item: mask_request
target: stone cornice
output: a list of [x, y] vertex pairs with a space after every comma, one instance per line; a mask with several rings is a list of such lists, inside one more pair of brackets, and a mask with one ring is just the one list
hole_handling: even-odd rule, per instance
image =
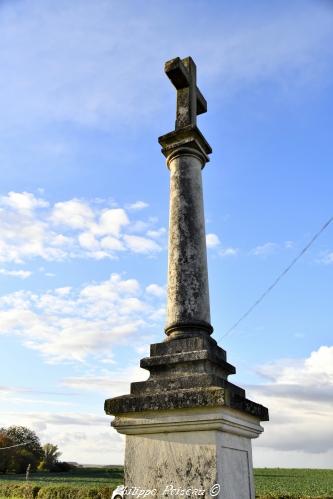
[[111, 425], [116, 428], [119, 433], [126, 434], [147, 434], [171, 432], [203, 431], [212, 430], [221, 431], [249, 438], [257, 438], [264, 429], [258, 423], [258, 419], [235, 410], [230, 409], [226, 407], [213, 408], [205, 407], [205, 408], [186, 410], [176, 410], [172, 413], [164, 411], [136, 413], [117, 416]]
[[179, 130], [171, 132], [159, 137], [158, 141], [162, 147], [162, 153], [167, 159], [167, 164], [176, 157], [180, 155], [193, 155], [199, 158], [203, 165], [210, 160], [208, 155], [212, 153], [212, 150], [205, 138], [196, 125], [190, 125]]

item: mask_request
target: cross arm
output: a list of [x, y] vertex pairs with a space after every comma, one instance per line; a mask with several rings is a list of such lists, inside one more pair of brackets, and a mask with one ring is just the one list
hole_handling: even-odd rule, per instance
[[179, 57], [171, 60], [165, 63], [165, 72], [168, 77], [171, 81], [177, 90], [189, 86], [190, 82], [190, 75], [188, 71], [183, 63]]
[[197, 107], [197, 115], [202, 114], [207, 112], [207, 102], [206, 100], [200, 91], [198, 87], [196, 87], [196, 91]]

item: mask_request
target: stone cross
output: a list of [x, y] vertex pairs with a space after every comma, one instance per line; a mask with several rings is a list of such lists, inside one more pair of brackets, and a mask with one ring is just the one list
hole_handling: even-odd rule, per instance
[[[190, 496], [215, 497], [219, 499], [255, 499], [250, 439], [258, 437], [261, 432], [260, 420], [268, 420], [268, 409], [246, 398], [245, 390], [228, 381], [228, 376], [236, 372], [234, 366], [228, 363], [226, 353], [211, 336], [213, 328], [210, 322], [210, 310], [202, 178], [202, 171], [212, 151], [207, 141], [196, 125], [196, 116], [206, 111], [206, 103], [196, 85], [196, 68], [192, 58], [177, 58], [165, 63], [165, 72], [177, 90], [177, 112], [176, 129], [160, 137], [159, 141], [170, 172], [170, 207], [169, 230], [167, 318], [165, 341], [150, 345], [150, 356], [141, 359], [140, 366], [150, 372], [148, 380], [131, 383], [131, 393], [105, 400], [105, 412], [116, 416], [111, 425], [119, 432], [126, 435], [125, 468], [124, 484], [127, 490], [155, 491], [154, 496], [159, 498], [185, 494], [181, 490]], [[125, 492], [124, 499], [131, 498], [130, 492]]]
[[177, 105], [175, 129], [179, 130], [189, 125], [196, 125], [196, 116], [203, 113], [207, 112], [207, 103], [196, 84], [196, 66], [192, 58], [188, 57], [181, 60], [179, 57], [166, 62], [165, 67], [165, 72], [177, 90]]

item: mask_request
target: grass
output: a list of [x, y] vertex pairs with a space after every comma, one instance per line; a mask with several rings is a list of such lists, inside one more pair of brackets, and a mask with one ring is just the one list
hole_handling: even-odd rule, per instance
[[[32, 473], [31, 478], [28, 483], [39, 485], [62, 485], [85, 486], [91, 486], [106, 485], [114, 487], [123, 482], [123, 467], [117, 467], [93, 468], [77, 468], [71, 471], [62, 473], [47, 473], [49, 472]], [[0, 475], [0, 483], [5, 480], [14, 483], [20, 483], [25, 482], [25, 475], [9, 475]]]
[[[285, 499], [318, 498], [333, 499], [333, 470], [307, 469], [258, 468], [254, 470], [257, 498]], [[44, 487], [49, 486], [89, 488], [115, 487], [123, 481], [123, 471], [122, 467], [107, 467], [105, 468], [79, 468], [67, 473], [35, 473], [31, 475], [30, 484]], [[6, 483], [25, 483], [25, 475], [0, 475], [0, 485]], [[0, 499], [8, 499], [1, 496]], [[23, 499], [19, 497], [13, 499]]]
[[29, 481], [25, 481], [25, 475], [0, 475], [0, 499], [39, 499], [110, 499], [113, 489], [123, 481], [123, 467], [109, 467], [107, 468], [79, 468], [69, 472], [63, 473], [32, 473]]
[[258, 468], [254, 470], [256, 489], [256, 495], [259, 497], [264, 497], [270, 494], [274, 497], [288, 498], [288, 496], [297, 498], [308, 497], [317, 498], [322, 497], [326, 499], [333, 499], [333, 470], [313, 469], [294, 469], [272, 468]]

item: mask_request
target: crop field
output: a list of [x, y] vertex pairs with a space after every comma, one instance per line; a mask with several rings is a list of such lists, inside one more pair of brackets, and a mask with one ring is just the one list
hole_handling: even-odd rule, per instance
[[266, 468], [258, 468], [254, 470], [256, 489], [256, 497], [262, 498], [271, 497], [282, 499], [297, 498], [318, 498], [333, 499], [333, 470], [307, 469], [298, 469]]
[[[104, 468], [79, 468], [67, 473], [38, 473], [32, 474], [30, 482], [26, 482], [25, 477], [20, 475], [0, 475], [0, 499], [10, 498], [21, 499], [54, 499], [66, 499], [70, 498], [79, 499], [110, 499], [112, 491], [117, 485], [123, 482], [123, 467], [106, 467]], [[257, 468], [255, 471], [256, 497], [262, 499], [298, 499], [302, 498], [333, 499], [333, 470], [265, 468]]]
[[[117, 467], [79, 468], [68, 472], [59, 473], [39, 472], [31, 474], [31, 478], [28, 483], [39, 485], [60, 485], [87, 486], [110, 485], [115, 487], [123, 482], [123, 466]], [[11, 483], [26, 483], [25, 475], [0, 475], [0, 483], [3, 481], [8, 481]]]

